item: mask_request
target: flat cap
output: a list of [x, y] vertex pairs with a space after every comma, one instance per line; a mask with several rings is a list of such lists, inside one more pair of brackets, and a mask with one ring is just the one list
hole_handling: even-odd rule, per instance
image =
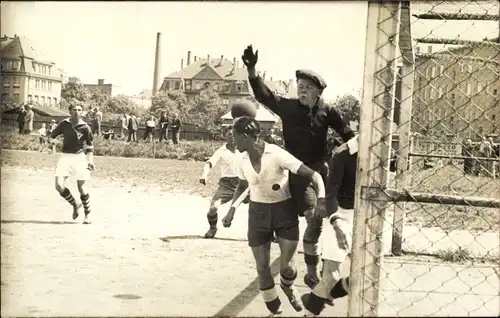
[[325, 81], [320, 75], [315, 72], [311, 70], [300, 69], [302, 70], [296, 70], [296, 78], [299, 79], [301, 78], [306, 79], [312, 80], [320, 89], [324, 89], [328, 86], [327, 85]]

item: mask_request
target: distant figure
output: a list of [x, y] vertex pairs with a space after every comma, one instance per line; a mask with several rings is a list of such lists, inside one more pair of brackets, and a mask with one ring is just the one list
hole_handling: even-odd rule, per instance
[[124, 113], [121, 118], [121, 125], [120, 138], [123, 139], [125, 138], [125, 132], [128, 132], [128, 121], [129, 119], [126, 113]]
[[178, 144], [180, 139], [180, 130], [182, 126], [181, 120], [179, 118], [177, 113], [175, 113], [171, 124], [172, 137], [173, 141], [174, 144]]
[[126, 141], [130, 142], [132, 141], [137, 142], [137, 132], [138, 126], [139, 126], [137, 117], [133, 114], [132, 113], [129, 117], [128, 124], [128, 133], [129, 131], [128, 140]]
[[101, 133], [101, 126], [103, 114], [100, 112], [98, 107], [95, 107], [92, 114], [92, 128], [93, 134], [99, 136]]
[[44, 123], [42, 123], [41, 128], [37, 130], [37, 134], [39, 138], [39, 151], [41, 152], [45, 149], [46, 145], [46, 139], [48, 135], [47, 133], [46, 124]]
[[473, 173], [474, 159], [473, 160], [474, 154], [474, 146], [472, 143], [471, 139], [467, 139], [465, 143], [462, 147], [462, 156], [466, 157], [464, 160], [464, 173], [468, 175], [472, 175]]
[[167, 114], [167, 112], [162, 112], [159, 122], [160, 130], [160, 135], [159, 140], [161, 143], [164, 139], [166, 143], [167, 141], [168, 143], [168, 132], [169, 120]]
[[29, 134], [33, 131], [34, 113], [32, 109], [32, 105], [30, 104], [25, 105], [26, 111], [24, 119], [24, 134]]
[[18, 117], [17, 116], [19, 134], [23, 134], [24, 130], [24, 126], [26, 114], [27, 111], [26, 110], [25, 105], [21, 105], [19, 110]]
[[156, 124], [154, 116], [150, 116], [148, 120], [146, 122], [146, 128], [145, 133], [143, 139], [145, 140], [149, 137], [150, 142], [153, 140], [154, 136], [154, 132]]
[[55, 120], [53, 119], [52, 119], [50, 124], [47, 130], [47, 135], [50, 135], [53, 130], [57, 127], [57, 124]]

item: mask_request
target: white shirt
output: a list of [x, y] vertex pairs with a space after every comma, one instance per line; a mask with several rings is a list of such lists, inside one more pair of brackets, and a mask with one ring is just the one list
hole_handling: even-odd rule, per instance
[[42, 128], [38, 129], [38, 136], [42, 137], [46, 137], [47, 135], [47, 133], [46, 128]]
[[242, 154], [236, 149], [233, 152], [228, 149], [225, 143], [215, 151], [213, 155], [207, 160], [213, 168], [220, 161], [220, 178], [227, 177], [233, 177], [233, 178], [238, 176], [237, 172], [239, 168], [240, 163]]
[[272, 203], [281, 202], [291, 198], [289, 186], [288, 170], [295, 174], [303, 163], [285, 150], [274, 144], [265, 143], [264, 152], [261, 159], [261, 166], [260, 173], [257, 173], [253, 167], [247, 152], [243, 154], [238, 176], [240, 179], [247, 180], [249, 184], [251, 202]]

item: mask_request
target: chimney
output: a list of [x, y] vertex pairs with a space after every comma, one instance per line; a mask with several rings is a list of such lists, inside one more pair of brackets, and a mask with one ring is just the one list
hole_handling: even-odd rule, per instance
[[188, 67], [191, 63], [191, 51], [188, 51], [187, 54], [187, 65]]
[[105, 81], [104, 79], [98, 79], [98, 85], [103, 85]]
[[184, 61], [182, 57], [181, 62], [181, 71], [184, 67]]
[[198, 61], [197, 60], [197, 56], [194, 56], [194, 62]]
[[154, 65], [153, 83], [152, 88], [152, 96], [156, 95], [158, 91], [160, 83], [160, 73], [161, 65], [160, 67], [161, 59], [160, 60], [161, 52], [161, 33], [157, 31], [156, 42], [155, 52]]
[[210, 54], [207, 54], [207, 59], [206, 64], [209, 65], [210, 63]]
[[224, 55], [221, 55], [220, 61], [219, 64], [220, 65], [224, 64], [223, 63]]

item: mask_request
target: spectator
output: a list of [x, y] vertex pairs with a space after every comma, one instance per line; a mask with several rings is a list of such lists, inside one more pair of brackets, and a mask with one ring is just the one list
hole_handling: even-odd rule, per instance
[[131, 142], [132, 141], [137, 142], [137, 132], [138, 126], [139, 126], [137, 117], [133, 114], [132, 113], [129, 117], [128, 124], [128, 133], [129, 133], [127, 142]]
[[103, 114], [102, 113], [99, 109], [98, 107], [95, 107], [92, 112], [91, 114], [92, 122], [92, 133], [97, 136], [99, 136], [101, 133], [101, 126]]
[[162, 112], [159, 123], [160, 127], [160, 136], [159, 140], [161, 143], [164, 138], [165, 142], [168, 142], [168, 132], [169, 120], [167, 114], [167, 112]]
[[142, 139], [146, 140], [149, 136], [149, 140], [150, 142], [153, 140], [154, 136], [154, 132], [156, 125], [155, 119], [154, 116], [150, 116], [148, 120], [146, 122], [146, 128], [144, 136], [144, 138]]
[[39, 144], [40, 142], [39, 150], [41, 153], [44, 149], [46, 144], [47, 133], [46, 124], [44, 123], [42, 123], [41, 128], [37, 130], [37, 134], [39, 137]]
[[26, 106], [21, 104], [18, 115], [17, 119], [18, 123], [19, 134], [23, 134], [24, 130], [24, 125], [25, 121], [26, 113], [27, 112], [25, 107]]
[[129, 119], [126, 113], [124, 113], [121, 118], [121, 125], [120, 138], [123, 139], [125, 138], [125, 132], [129, 131], [128, 130], [128, 123]]
[[[484, 136], [479, 146], [479, 152], [478, 156], [484, 158], [488, 158], [490, 153], [491, 153], [488, 139]], [[488, 167], [488, 162], [482, 159], [480, 159], [480, 165], [479, 170], [487, 175]]]
[[34, 113], [32, 109], [32, 105], [30, 104], [25, 105], [26, 111], [24, 119], [24, 134], [30, 134], [33, 130]]
[[474, 154], [474, 146], [472, 143], [471, 139], [467, 139], [465, 143], [462, 147], [462, 156], [466, 157], [464, 160], [464, 173], [470, 175], [472, 175], [474, 171], [474, 158], [473, 160]]
[[182, 126], [182, 123], [180, 119], [179, 118], [177, 113], [175, 113], [171, 124], [172, 137], [173, 141], [174, 144], [178, 144], [180, 139], [180, 130]]
[[52, 119], [48, 129], [47, 130], [47, 136], [51, 134], [53, 130], [57, 127], [57, 123], [56, 122], [54, 119]]

